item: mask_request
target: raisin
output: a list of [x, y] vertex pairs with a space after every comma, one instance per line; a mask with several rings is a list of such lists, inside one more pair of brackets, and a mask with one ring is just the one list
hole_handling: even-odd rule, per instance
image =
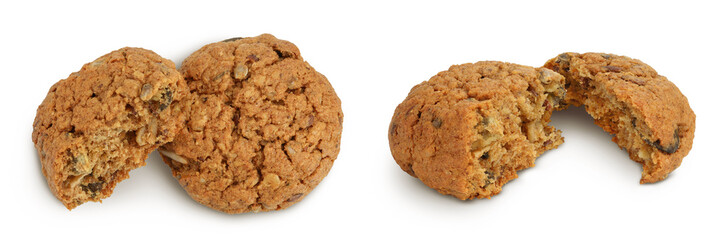
[[406, 169], [409, 170], [405, 172], [408, 172], [411, 176], [416, 177], [417, 177], [413, 168], [412, 169], [412, 164], [408, 164], [408, 168]]
[[[677, 128], [674, 133], [673, 135], [674, 143], [666, 147], [665, 147], [661, 145], [661, 141], [659, 139], [653, 142], [649, 138], [644, 136], [641, 132], [639, 133], [640, 137], [644, 140], [644, 142], [653, 147], [664, 153], [671, 154], [675, 152], [679, 149], [680, 144], [679, 133], [679, 128]], [[633, 128], [637, 128], [637, 118], [633, 118], [631, 121], [631, 124]]]
[[233, 37], [235, 38], [231, 38], [221, 41], [224, 42], [231, 42], [239, 40], [244, 39], [243, 37]]
[[149, 107], [149, 108], [155, 116], [156, 115], [160, 112], [164, 110], [170, 105], [173, 100], [173, 92], [167, 87], [162, 90], [161, 89], [161, 94], [158, 99], [157, 101], [154, 97], [154, 99], [148, 101]]
[[102, 182], [94, 182], [96, 183], [92, 183], [88, 184], [88, 189], [93, 192], [97, 192], [101, 190], [104, 183]]
[[274, 49], [276, 50], [274, 50], [278, 57], [278, 58], [282, 59], [289, 58], [294, 56], [294, 54], [290, 52], [284, 52], [280, 50]]
[[581, 85], [582, 89], [586, 90], [590, 90], [588, 89], [592, 88], [591, 83], [592, 79], [586, 77], [582, 79]]
[[293, 195], [285, 201], [289, 202], [294, 202], [300, 199], [304, 194], [302, 193], [298, 193]]
[[389, 132], [389, 136], [390, 134], [391, 136], [394, 135], [395, 131], [396, 132], [398, 126], [396, 126], [398, 125], [394, 123], [392, 124], [391, 124]]
[[164, 110], [169, 106], [173, 99], [173, 92], [168, 88], [166, 88], [162, 91], [159, 103], [159, 108], [158, 106], [159, 111], [163, 111]]
[[101, 181], [93, 183], [90, 183], [86, 185], [81, 185], [81, 189], [86, 192], [89, 193], [91, 198], [95, 198], [100, 190], [102, 190], [104, 182], [101, 178]]
[[621, 67], [615, 66], [603, 66], [603, 67], [605, 71], [618, 73], [622, 71], [623, 69]]
[[436, 118], [432, 120], [432, 125], [436, 128], [440, 128], [442, 124], [442, 121], [438, 118]]
[[534, 87], [530, 85], [529, 87], [528, 85], [527, 91], [531, 93], [534, 97], [538, 97], [539, 95], [539, 94]]
[[486, 171], [485, 169], [486, 179], [483, 188], [485, 188], [492, 183], [495, 183], [497, 178], [498, 177], [494, 176], [494, 172], [489, 169], [487, 169]]
[[622, 76], [622, 80], [633, 83], [637, 85], [642, 86], [646, 85], [647, 81], [646, 78], [642, 78], [635, 76], [625, 75], [627, 76]]
[[568, 62], [570, 59], [569, 55], [567, 53], [563, 53], [559, 55], [558, 54], [557, 60], [556, 58], [555, 63]]
[[662, 146], [660, 141], [659, 139], [653, 142], [647, 138], [643, 138], [644, 141], [648, 144], [662, 152], [669, 154], [672, 154], [678, 150], [680, 145], [679, 133], [679, 129], [680, 128], [676, 129], [673, 135], [674, 143], [666, 147]]
[[569, 55], [567, 53], [563, 53], [559, 55], [558, 56], [557, 60], [569, 61], [570, 59]]
[[552, 106], [549, 102], [548, 100], [545, 100], [542, 106], [544, 106], [546, 111], [550, 111], [552, 110]]

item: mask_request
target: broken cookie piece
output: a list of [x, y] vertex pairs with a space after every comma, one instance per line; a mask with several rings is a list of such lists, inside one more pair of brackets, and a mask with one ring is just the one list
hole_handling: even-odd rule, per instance
[[46, 97], [39, 107], [33, 125], [32, 139], [39, 154], [43, 173], [53, 194], [69, 209], [88, 201], [98, 201], [109, 196], [117, 183], [128, 177], [129, 171], [144, 165], [148, 154], [164, 143], [171, 141], [186, 118], [175, 103], [189, 91], [184, 81], [172, 62], [148, 50], [137, 48], [123, 48], [105, 55], [83, 66], [81, 70], [58, 82], [51, 87]]
[[643, 168], [640, 183], [651, 183], [663, 180], [678, 166], [691, 149], [695, 130], [695, 115], [690, 107], [687, 99], [672, 82], [641, 61], [627, 57], [600, 53], [563, 53], [548, 61], [544, 66], [565, 76], [567, 87], [566, 103], [576, 106], [584, 105], [587, 112], [594, 118], [595, 123], [614, 136], [612, 140], [622, 148], [627, 150], [631, 159], [642, 164]]
[[534, 166], [535, 159], [545, 151], [555, 148], [564, 142], [559, 130], [548, 125], [553, 110], [561, 108], [565, 97], [564, 76], [545, 68], [537, 68], [502, 62], [488, 61], [469, 64], [455, 65], [413, 88], [407, 97], [396, 109], [389, 128], [389, 142], [392, 155], [401, 168], [412, 176], [419, 178], [423, 183], [443, 194], [452, 195], [460, 199], [488, 198], [499, 193], [505, 183], [517, 177], [517, 171]]

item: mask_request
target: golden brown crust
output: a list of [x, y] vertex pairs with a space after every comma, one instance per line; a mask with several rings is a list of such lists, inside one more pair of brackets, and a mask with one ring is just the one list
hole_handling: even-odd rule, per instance
[[148, 154], [162, 144], [172, 140], [184, 120], [176, 100], [184, 96], [188, 90], [179, 72], [175, 70], [174, 63], [148, 50], [137, 48], [123, 48], [105, 55], [90, 63], [85, 64], [81, 70], [58, 82], [51, 87], [45, 99], [38, 108], [33, 127], [32, 139], [39, 154], [43, 172], [53, 193], [69, 210], [86, 201], [99, 201], [111, 194], [115, 185], [127, 177], [130, 170], [144, 165]]
[[563, 142], [559, 131], [547, 125], [552, 111], [559, 106], [559, 102], [565, 97], [563, 76], [547, 69], [538, 69], [514, 64], [490, 61], [451, 66], [449, 70], [441, 72], [427, 81], [413, 87], [408, 96], [396, 109], [390, 125], [389, 134], [390, 149], [394, 158], [403, 170], [441, 193], [452, 195], [460, 199], [487, 198], [500, 192], [502, 185], [518, 176], [516, 171], [533, 166], [535, 158], [545, 151], [555, 148]]
[[595, 118], [595, 122], [606, 131], [615, 135], [613, 141], [627, 150], [632, 159], [643, 164], [641, 183], [650, 183], [662, 180], [679, 165], [692, 147], [695, 127], [695, 115], [690, 107], [687, 99], [676, 86], [643, 62], [623, 56], [600, 53], [563, 53], [547, 62], [544, 66], [560, 73], [567, 78], [567, 102], [576, 105], [584, 105], [587, 111]]
[[165, 162], [170, 166], [174, 175], [192, 198], [202, 204], [227, 213], [266, 211], [283, 209], [301, 200], [326, 176], [338, 154], [343, 116], [339, 99], [326, 78], [302, 59], [296, 46], [289, 42], [277, 39], [273, 35], [266, 34], [252, 38], [236, 38], [206, 45], [191, 55], [183, 62], [181, 70], [188, 82], [192, 94], [182, 104], [190, 118], [175, 140], [159, 149]]

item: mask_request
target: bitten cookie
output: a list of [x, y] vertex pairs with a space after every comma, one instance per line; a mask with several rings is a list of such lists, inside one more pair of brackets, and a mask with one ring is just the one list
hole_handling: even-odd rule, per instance
[[489, 61], [470, 64], [455, 65], [412, 88], [408, 96], [396, 109], [389, 128], [389, 143], [393, 157], [403, 170], [443, 194], [449, 194], [461, 199], [488, 198], [499, 193], [504, 184], [517, 177], [517, 171], [534, 166], [534, 159], [547, 150], [555, 148], [563, 142], [560, 131], [548, 125], [552, 111], [558, 108], [565, 95], [564, 77], [548, 69], [531, 67], [508, 63]]
[[296, 46], [289, 42], [265, 34], [250, 38], [236, 38], [206, 45], [184, 60], [181, 70], [189, 85], [192, 94], [181, 103], [190, 119], [173, 142], [163, 146], [159, 151], [179, 182], [194, 200], [213, 209], [228, 213], [257, 212], [283, 209], [301, 200], [326, 176], [338, 154], [342, 127], [343, 115], [339, 99], [327, 79], [303, 60]]
[[39, 154], [43, 173], [53, 193], [69, 210], [87, 201], [98, 201], [109, 196], [118, 182], [127, 178], [130, 170], [144, 165], [148, 154], [161, 145], [170, 142], [182, 125], [184, 119], [176, 100], [186, 95], [188, 90], [179, 72], [175, 70], [174, 63], [148, 50], [137, 48], [123, 48], [105, 55], [83, 66], [81, 70], [54, 84], [39, 107], [33, 125], [32, 139]]
[[566, 76], [567, 94], [566, 102], [576, 106], [584, 105], [588, 113], [595, 119], [595, 123], [614, 136], [612, 140], [629, 153], [631, 159], [642, 164], [643, 170], [640, 183], [650, 183], [663, 180], [678, 166], [691, 149], [695, 130], [695, 115], [688, 103], [687, 99], [676, 86], [643, 62], [623, 56], [598, 53], [563, 53], [547, 62], [544, 66]]

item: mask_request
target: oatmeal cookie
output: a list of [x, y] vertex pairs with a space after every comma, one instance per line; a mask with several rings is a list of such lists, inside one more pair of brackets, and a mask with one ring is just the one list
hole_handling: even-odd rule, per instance
[[188, 92], [185, 82], [173, 63], [148, 50], [137, 48], [123, 48], [105, 55], [83, 66], [81, 70], [54, 84], [39, 107], [33, 125], [32, 139], [38, 152], [43, 173], [53, 194], [69, 209], [88, 201], [98, 201], [109, 196], [117, 183], [128, 177], [129, 171], [144, 165], [148, 154], [159, 146], [172, 140], [175, 134], [181, 127], [184, 120], [178, 100]]
[[651, 183], [663, 180], [678, 166], [691, 149], [695, 130], [695, 115], [690, 107], [687, 99], [672, 82], [641, 61], [627, 57], [600, 53], [563, 53], [547, 62], [544, 66], [565, 76], [567, 88], [566, 102], [575, 106], [584, 105], [588, 113], [595, 119], [595, 123], [614, 136], [612, 140], [629, 153], [630, 158], [643, 165], [643, 170], [640, 183]]
[[228, 213], [257, 212], [283, 209], [301, 200], [326, 176], [338, 154], [342, 127], [343, 116], [339, 99], [327, 79], [304, 61], [295, 45], [267, 34], [255, 37], [231, 39], [206, 45], [184, 60], [181, 71], [188, 83], [191, 93], [181, 104], [190, 118], [174, 141], [163, 146], [159, 151], [175, 177], [191, 197], [198, 202], [216, 210]]
[[517, 177], [517, 171], [534, 166], [534, 160], [546, 150], [553, 149], [564, 143], [559, 131], [548, 125], [552, 111], [559, 108], [565, 96], [564, 77], [550, 70], [494, 61], [488, 61], [469, 64], [455, 65], [412, 88], [408, 96], [396, 109], [389, 128], [389, 143], [393, 157], [403, 170], [443, 194], [449, 194], [461, 199], [488, 198], [499, 193], [504, 184]]

